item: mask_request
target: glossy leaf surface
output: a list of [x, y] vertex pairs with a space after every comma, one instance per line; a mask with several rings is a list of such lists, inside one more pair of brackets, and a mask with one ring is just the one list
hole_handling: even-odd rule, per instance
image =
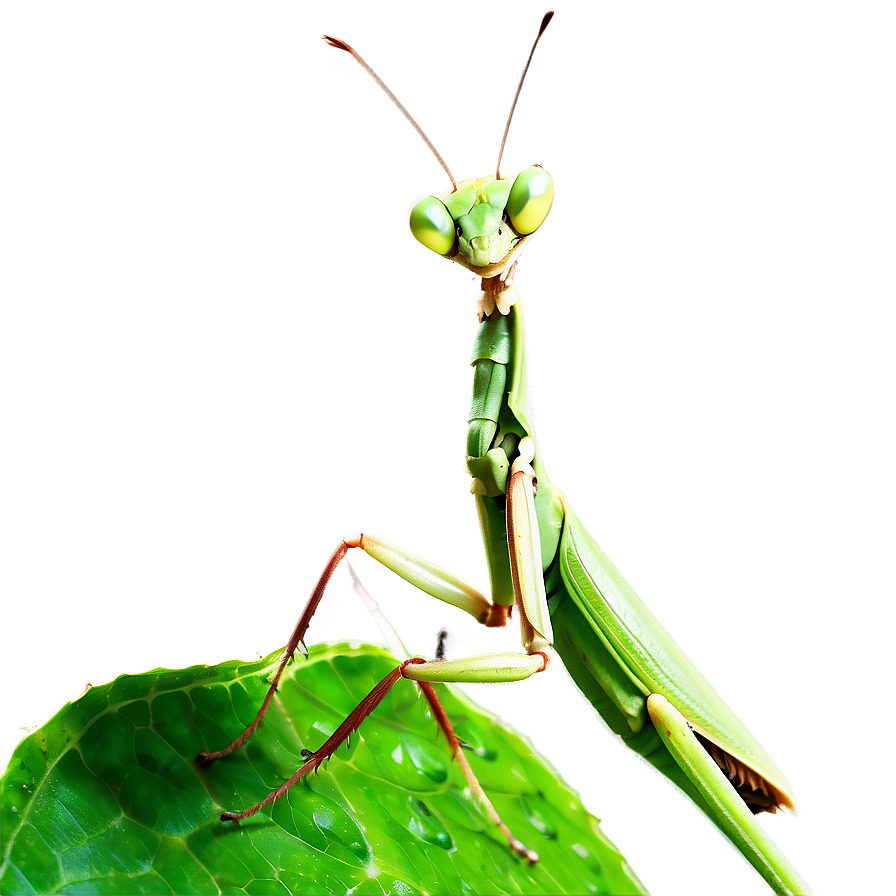
[[453, 689], [438, 689], [459, 736], [474, 747], [470, 762], [505, 821], [519, 838], [542, 856], [534, 867], [513, 857], [465, 792], [465, 782], [422, 697], [410, 682], [400, 682], [386, 700], [318, 774], [299, 783], [285, 797], [237, 827], [218, 821], [221, 811], [248, 807], [278, 785], [302, 763], [301, 748], [317, 748], [369, 689], [395, 665], [395, 660], [378, 647], [321, 644], [289, 668], [261, 729], [242, 750], [202, 771], [192, 763], [197, 751], [226, 745], [254, 716], [279, 653], [259, 661], [155, 671], [92, 688], [19, 745], [2, 780], [2, 889], [4, 893], [477, 893], [638, 893], [642, 886], [577, 797], [524, 741]]

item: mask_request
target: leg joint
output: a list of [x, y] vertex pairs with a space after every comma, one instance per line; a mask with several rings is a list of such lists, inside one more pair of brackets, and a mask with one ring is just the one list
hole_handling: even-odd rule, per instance
[[503, 627], [508, 623], [511, 617], [512, 605], [491, 604], [488, 609], [488, 613], [482, 623], [487, 627]]

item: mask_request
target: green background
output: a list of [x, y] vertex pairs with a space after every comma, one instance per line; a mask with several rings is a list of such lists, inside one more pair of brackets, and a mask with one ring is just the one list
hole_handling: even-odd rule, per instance
[[[398, 2], [122, 3], [0, 3], [3, 100], [2, 426], [3, 771], [25, 726], [42, 723], [84, 686], [127, 672], [252, 656], [283, 643], [336, 540], [356, 527], [383, 534], [484, 588], [488, 582], [462, 464], [476, 289], [472, 276], [416, 245], [406, 225], [409, 205], [449, 184], [423, 143], [359, 67], [320, 41], [322, 32], [344, 37], [374, 65], [434, 140], [459, 178], [489, 173], [524, 56], [548, 2]], [[896, 729], [881, 706], [894, 661], [890, 626], [896, 481], [893, 415], [896, 167], [894, 3], [563, 3], [539, 47], [509, 135], [506, 171], [541, 162], [557, 180], [555, 210], [523, 256], [517, 278], [528, 317], [537, 432], [557, 485], [633, 586], [781, 766], [796, 789], [800, 815], [767, 819], [769, 832], [810, 881], [830, 893], [873, 892], [891, 877], [893, 780], [873, 757]], [[529, 734], [581, 793], [646, 881], [670, 896], [762, 895], [763, 883], [686, 799], [616, 743], [557, 667], [523, 685], [488, 688], [496, 709]], [[400, 610], [399, 586], [368, 584], [412, 652], [431, 653], [441, 624], [457, 638], [473, 624], [415, 596]], [[333, 595], [335, 621], [315, 616], [314, 640], [378, 640], [349, 595]], [[452, 657], [520, 647], [487, 630], [489, 645], [450, 643]]]

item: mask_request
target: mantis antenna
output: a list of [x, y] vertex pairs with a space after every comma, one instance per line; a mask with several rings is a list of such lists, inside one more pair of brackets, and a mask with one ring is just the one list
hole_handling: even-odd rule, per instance
[[[455, 192], [458, 186], [452, 173], [445, 161], [432, 142], [403, 104], [399, 100], [391, 90], [366, 61], [348, 44], [340, 39], [327, 35], [323, 35], [322, 39], [335, 48], [348, 52], [366, 71], [399, 109], [415, 129], [435, 156], [448, 175]], [[542, 31], [546, 24], [542, 23]]]
[[[322, 39], [331, 46], [349, 53], [375, 81], [398, 108], [415, 129], [439, 162], [447, 174], [456, 192], [457, 186], [456, 181], [449, 167], [433, 143], [407, 109], [368, 63], [345, 41], [329, 35], [323, 35]], [[500, 165], [514, 112], [536, 48], [540, 39], [553, 17], [555, 11], [549, 10], [543, 18], [518, 84], [507, 120], [502, 139], [496, 169], [496, 179], [500, 179]]]
[[549, 10], [544, 16], [518, 84], [508, 117], [501, 143], [498, 159], [496, 166], [496, 179], [500, 179], [499, 169], [505, 146], [510, 126], [520, 93], [530, 65], [536, 48], [541, 37], [554, 15], [554, 10]]

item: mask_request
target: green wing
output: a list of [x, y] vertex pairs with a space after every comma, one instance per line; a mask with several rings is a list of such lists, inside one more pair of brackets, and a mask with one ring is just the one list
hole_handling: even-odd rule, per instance
[[[578, 612], [574, 614], [589, 625], [600, 645], [591, 669], [585, 668], [586, 660], [577, 662], [584, 672], [591, 675], [635, 735], [647, 725], [646, 698], [653, 693], [662, 695], [681, 713], [696, 732], [709, 742], [708, 748], [719, 763], [747, 780], [743, 787], [749, 792], [751, 779], [763, 791], [763, 783], [755, 781], [756, 774], [770, 786], [775, 805], [793, 807], [792, 791], [782, 772], [645, 605], [564, 501], [565, 517], [558, 557], [559, 572], [565, 591]], [[565, 661], [568, 648], [559, 639], [557, 647]], [[763, 804], [759, 793], [753, 802], [758, 808], [773, 808]], [[610, 723], [615, 731], [620, 725], [618, 717]], [[552, 621], [560, 601], [554, 598]], [[571, 608], [560, 614], [561, 624]], [[576, 636], [581, 637], [581, 621]]]

